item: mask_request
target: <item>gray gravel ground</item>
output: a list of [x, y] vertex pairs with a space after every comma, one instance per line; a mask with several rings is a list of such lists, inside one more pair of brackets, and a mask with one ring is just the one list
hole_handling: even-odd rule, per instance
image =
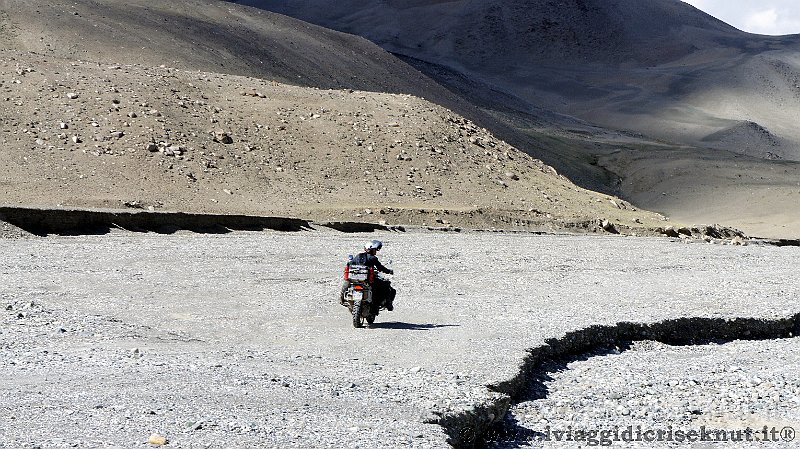
[[[578, 358], [567, 364], [551, 364], [546, 398], [535, 400], [531, 398], [512, 407], [507, 432], [515, 437], [497, 441], [491, 447], [496, 449], [514, 447], [574, 447], [601, 444], [601, 432], [607, 431], [606, 441], [621, 447], [678, 447], [690, 445], [685, 438], [679, 442], [676, 432], [699, 432], [692, 447], [740, 447], [758, 445], [757, 438], [767, 447], [796, 448], [799, 443], [795, 431], [800, 429], [800, 338], [761, 341], [735, 341], [730, 343], [693, 346], [672, 346], [650, 341], [635, 342], [629, 350], [602, 352]], [[629, 428], [665, 432], [661, 439], [666, 440], [669, 428], [673, 430], [672, 441], [640, 441], [625, 441], [622, 433]], [[557, 441], [556, 432], [573, 430], [570, 442], [566, 433]], [[593, 437], [580, 437], [578, 431], [597, 432]], [[703, 426], [708, 433], [701, 437]], [[762, 433], [765, 425], [768, 429], [767, 434]], [[746, 429], [752, 430], [749, 438]], [[658, 439], [657, 433], [649, 436]]]
[[[799, 312], [798, 248], [675, 243], [664, 239], [483, 233], [448, 234], [415, 232], [354, 235], [320, 231], [289, 234], [272, 232], [219, 235], [171, 235], [135, 234], [0, 240], [0, 407], [0, 447], [143, 447], [151, 433], [166, 435], [170, 447], [447, 447], [441, 427], [423, 422], [435, 414], [467, 409], [497, 395], [484, 387], [515, 375], [528, 348], [540, 346], [547, 339], [594, 324], [612, 324], [621, 321], [655, 322], [680, 316], [781, 318]], [[372, 236], [385, 240], [384, 259], [393, 258], [399, 294], [395, 313], [382, 312], [374, 329], [353, 329], [347, 311], [334, 301], [344, 258]], [[591, 382], [618, 382], [608, 372]], [[779, 354], [789, 367], [797, 367], [797, 359]], [[556, 411], [547, 419], [565, 419]]]
[[0, 219], [0, 239], [11, 239], [31, 237], [31, 234], [11, 224]]

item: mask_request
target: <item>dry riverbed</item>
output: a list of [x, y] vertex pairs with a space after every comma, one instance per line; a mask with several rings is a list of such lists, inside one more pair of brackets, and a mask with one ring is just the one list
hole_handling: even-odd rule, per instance
[[[383, 233], [358, 235], [318, 231], [291, 233], [266, 232], [211, 235], [180, 233], [175, 235], [133, 234], [0, 240], [0, 447], [144, 447], [152, 434], [164, 435], [170, 447], [447, 447], [447, 430], [433, 422], [480, 405], [498, 406], [506, 398], [487, 388], [516, 376], [529, 350], [571, 331], [626, 321], [656, 323], [676, 317], [787, 319], [799, 313], [800, 280], [786, 273], [797, 272], [798, 248], [677, 243], [665, 239], [489, 233]], [[385, 240], [383, 259], [393, 259], [398, 296], [396, 312], [383, 312], [372, 329], [353, 329], [345, 309], [334, 301], [344, 258], [372, 236]], [[565, 415], [544, 401], [539, 411], [520, 414], [563, 424]], [[581, 383], [613, 382], [612, 370], [596, 376], [582, 370]], [[797, 358], [788, 357], [784, 347], [769, 362], [800, 369]], [[625, 406], [634, 415], [638, 407], [620, 396], [609, 407]], [[619, 363], [636, 366], [646, 362], [629, 358]], [[705, 348], [707, 363], [713, 364], [714, 351]], [[797, 418], [796, 403], [785, 419]], [[742, 394], [742, 405], [753, 399]]]

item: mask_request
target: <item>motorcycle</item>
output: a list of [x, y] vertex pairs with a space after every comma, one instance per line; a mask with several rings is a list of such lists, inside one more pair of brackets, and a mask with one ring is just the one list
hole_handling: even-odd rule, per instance
[[376, 273], [374, 268], [365, 266], [348, 263], [345, 267], [344, 276], [347, 285], [342, 296], [342, 305], [345, 305], [351, 313], [354, 327], [359, 328], [363, 327], [365, 322], [370, 325], [373, 324], [381, 309], [386, 308], [373, 295], [373, 287], [376, 276], [381, 276]]

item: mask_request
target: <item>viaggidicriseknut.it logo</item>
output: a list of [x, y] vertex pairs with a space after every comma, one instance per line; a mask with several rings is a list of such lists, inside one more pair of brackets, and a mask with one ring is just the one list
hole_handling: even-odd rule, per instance
[[728, 429], [716, 429], [703, 426], [693, 429], [680, 429], [669, 426], [665, 428], [644, 428], [640, 426], [615, 427], [607, 429], [576, 429], [569, 425], [566, 429], [556, 429], [546, 426], [543, 431], [536, 433], [535, 440], [550, 442], [571, 442], [582, 443], [588, 446], [610, 446], [615, 443], [646, 442], [673, 442], [680, 443], [715, 442], [793, 442], [796, 436], [794, 427], [785, 426], [781, 428], [764, 426], [758, 429], [748, 428], [732, 430]]

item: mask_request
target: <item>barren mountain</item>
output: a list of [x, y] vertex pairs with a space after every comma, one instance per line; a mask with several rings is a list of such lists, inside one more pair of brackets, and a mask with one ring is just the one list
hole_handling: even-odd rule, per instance
[[615, 129], [626, 129], [685, 144], [698, 144], [702, 138], [730, 126], [730, 121], [750, 120], [792, 140], [792, 147], [786, 158], [800, 160], [800, 133], [792, 123], [800, 103], [800, 66], [792, 55], [800, 48], [799, 36], [777, 37], [753, 36], [738, 30], [678, 0], [658, 0], [643, 2], [637, 0], [487, 1], [409, 2], [315, 0], [303, 2], [280, 0], [248, 0], [244, 2], [366, 37], [392, 52], [428, 63], [444, 66], [483, 81], [530, 104], [541, 106]]
[[292, 16], [301, 16], [307, 21], [359, 33], [398, 53], [412, 54], [430, 62], [451, 62], [475, 70], [503, 73], [504, 66], [486, 66], [492, 62], [510, 63], [514, 70], [528, 69], [531, 61], [552, 63], [554, 57], [562, 64], [611, 63], [633, 62], [650, 65], [668, 62], [716, 45], [709, 42], [735, 41], [746, 34], [677, 0], [656, 0], [644, 2], [633, 0], [571, 0], [503, 1], [449, 0], [445, 1], [313, 0], [299, 2], [290, 0], [239, 0], [234, 3], [246, 4], [283, 13]]
[[[639, 210], [625, 201], [576, 187], [554, 169], [520, 151], [464, 117], [419, 97], [454, 103], [461, 101], [419, 72], [365, 40], [324, 29], [270, 13], [225, 2], [190, 0], [176, 2], [89, 0], [50, 2], [9, 1], [3, 17], [2, 37], [7, 49], [0, 53], [3, 146], [0, 161], [6, 169], [0, 179], [3, 203], [46, 206], [127, 207], [205, 212], [292, 215], [310, 218], [422, 223], [435, 226], [521, 227], [525, 228], [576, 227], [601, 230], [606, 219], [618, 228], [659, 226], [663, 217]], [[327, 89], [294, 86], [276, 81], [294, 81]]]
[[344, 88], [391, 93], [407, 93], [434, 98], [445, 91], [425, 76], [362, 38], [333, 31], [280, 15], [215, 0], [182, 0], [174, 2], [101, 0], [57, 1], [51, 2], [11, 0], [4, 2], [1, 39], [4, 47], [35, 52], [44, 56], [109, 63], [135, 63], [147, 66], [164, 66], [255, 77], [298, 85], [340, 89]]
[[[800, 161], [800, 130], [794, 125], [800, 106], [800, 62], [796, 57], [800, 36], [767, 37], [744, 33], [678, 0], [472, 1], [330, 1], [245, 0], [241, 2], [369, 38], [467, 98], [477, 99], [479, 105], [516, 129], [519, 145], [559, 168], [581, 184], [625, 196], [643, 206], [692, 220], [722, 220], [760, 233], [800, 235], [800, 214], [793, 205], [798, 201], [798, 164], [774, 164], [774, 159]], [[637, 172], [626, 171], [631, 165], [603, 165], [610, 153], [639, 161]], [[731, 164], [747, 173], [744, 178], [720, 168]], [[677, 165], [685, 178], [664, 175]], [[606, 131], [591, 128], [588, 124], [604, 127]]]

